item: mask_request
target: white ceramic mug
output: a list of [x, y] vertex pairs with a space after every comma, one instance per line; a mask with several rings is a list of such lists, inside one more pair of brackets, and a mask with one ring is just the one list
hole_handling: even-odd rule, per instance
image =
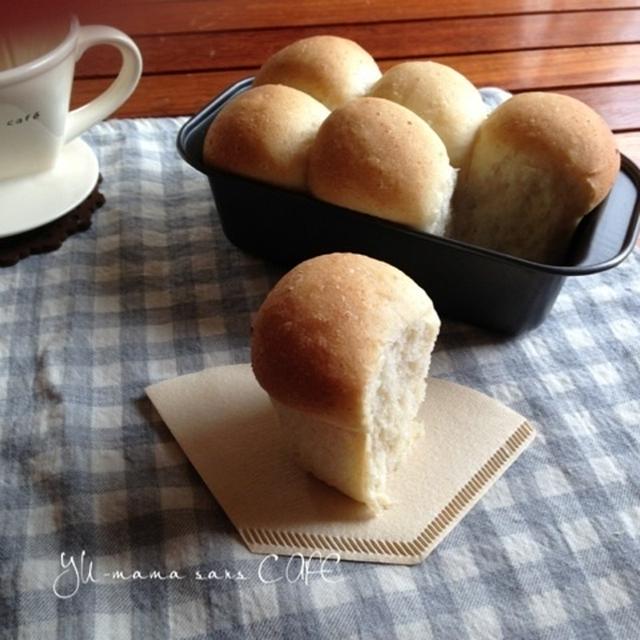
[[[6, 37], [0, 43], [0, 134], [0, 180], [43, 171], [53, 166], [63, 146], [93, 125], [112, 114], [131, 95], [138, 83], [142, 69], [141, 55], [135, 43], [125, 34], [114, 28], [106, 26], [80, 26], [75, 17], [63, 27], [69, 31], [56, 41], [51, 33], [50, 49], [40, 33], [32, 36], [32, 42], [27, 44], [23, 41], [12, 49]], [[70, 111], [69, 107], [75, 63], [89, 47], [106, 44], [115, 46], [122, 54], [122, 64], [118, 76], [103, 93], [82, 107]], [[44, 48], [45, 53], [29, 60], [29, 54]], [[21, 57], [28, 60], [21, 64]]]

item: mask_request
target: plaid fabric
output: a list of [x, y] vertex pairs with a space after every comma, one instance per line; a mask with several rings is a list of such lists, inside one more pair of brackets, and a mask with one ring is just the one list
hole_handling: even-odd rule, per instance
[[[85, 136], [99, 156], [107, 201], [89, 231], [71, 238], [55, 253], [33, 257], [0, 272], [0, 637], [33, 639], [44, 638], [341, 638], [634, 639], [640, 637], [640, 324], [640, 260], [637, 253], [611, 272], [568, 281], [549, 319], [538, 330], [517, 339], [505, 339], [472, 327], [445, 322], [431, 373], [482, 390], [534, 420], [540, 437], [421, 566], [399, 567], [344, 562], [330, 567], [331, 575], [298, 580], [300, 564], [272, 560], [260, 575], [261, 557], [246, 552], [219, 506], [202, 484], [143, 393], [147, 384], [212, 365], [248, 361], [249, 319], [280, 272], [229, 245], [215, 216], [207, 182], [178, 158], [173, 141], [182, 120], [108, 121]], [[177, 572], [171, 580], [148, 576], [151, 571]], [[71, 557], [85, 580], [76, 585]]]

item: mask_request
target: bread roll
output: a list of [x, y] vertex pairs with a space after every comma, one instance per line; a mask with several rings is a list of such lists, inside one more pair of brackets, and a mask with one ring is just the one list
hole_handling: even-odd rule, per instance
[[252, 88], [232, 99], [213, 120], [206, 134], [203, 151], [203, 162], [213, 167], [294, 190], [306, 190], [306, 180], [308, 157], [311, 145], [321, 124], [329, 112], [323, 105], [308, 95], [293, 88], [280, 85], [265, 85], [260, 87]]
[[309, 188], [316, 197], [335, 204], [404, 224], [419, 230], [439, 234], [443, 233], [448, 220], [451, 197], [455, 183], [455, 171], [449, 164], [446, 150], [441, 140], [423, 120], [404, 107], [384, 99], [367, 97], [355, 99], [343, 107], [332, 112], [322, 125], [312, 147], [309, 163]]
[[297, 41], [279, 51], [268, 59], [258, 72], [254, 81], [255, 85], [270, 84], [282, 84], [294, 87], [311, 95], [330, 109], [334, 109], [341, 106], [351, 99], [366, 94], [374, 83], [380, 78], [381, 73], [374, 59], [361, 47], [353, 41], [340, 37], [325, 35], [319, 35]]
[[537, 262], [552, 263], [562, 262], [574, 231], [580, 219], [602, 201], [611, 188], [619, 170], [620, 160], [613, 135], [602, 118], [582, 102], [567, 96], [552, 93], [532, 92], [514, 96], [497, 108], [481, 126], [467, 167], [460, 176], [451, 235], [457, 239]]
[[412, 61], [399, 64], [389, 69], [374, 86], [369, 95], [394, 101], [408, 108], [426, 121], [444, 142], [452, 165], [458, 168], [462, 166], [470, 148], [478, 128], [487, 115], [488, 110], [475, 86], [461, 74], [452, 68], [441, 64], [429, 61]]
[[269, 393], [301, 466], [322, 480], [376, 511], [388, 504], [387, 483], [390, 475], [402, 462], [423, 428], [416, 420], [416, 414], [424, 398], [431, 353], [439, 330], [440, 321], [427, 294], [401, 271], [387, 264], [361, 255], [337, 253], [318, 257], [300, 264], [281, 279], [267, 297], [254, 319], [251, 350], [253, 370], [260, 385]]

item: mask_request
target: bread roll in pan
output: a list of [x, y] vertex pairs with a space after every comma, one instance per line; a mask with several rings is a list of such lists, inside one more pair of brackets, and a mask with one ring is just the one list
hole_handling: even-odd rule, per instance
[[210, 122], [229, 99], [250, 86], [253, 79], [247, 78], [230, 87], [184, 124], [178, 135], [178, 150], [187, 163], [208, 176], [224, 233], [240, 249], [287, 267], [313, 256], [336, 251], [358, 252], [389, 262], [402, 270], [425, 288], [441, 316], [470, 323], [499, 332], [517, 334], [537, 327], [549, 313], [567, 277], [592, 274], [614, 267], [624, 260], [632, 250], [640, 229], [640, 169], [623, 155], [621, 170], [609, 197], [583, 219], [575, 234], [565, 262], [557, 265], [536, 263], [453, 240], [415, 231], [397, 224], [322, 202], [308, 195], [292, 192], [204, 166], [202, 162], [203, 140]]

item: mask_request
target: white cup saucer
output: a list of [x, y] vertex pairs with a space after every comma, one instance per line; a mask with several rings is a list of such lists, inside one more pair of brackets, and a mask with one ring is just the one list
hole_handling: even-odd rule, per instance
[[10, 179], [0, 180], [0, 239], [34, 229], [50, 222], [64, 215], [85, 200], [95, 187], [99, 176], [99, 168], [97, 159], [91, 147], [79, 137], [63, 147], [53, 168], [39, 173]]

